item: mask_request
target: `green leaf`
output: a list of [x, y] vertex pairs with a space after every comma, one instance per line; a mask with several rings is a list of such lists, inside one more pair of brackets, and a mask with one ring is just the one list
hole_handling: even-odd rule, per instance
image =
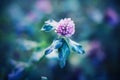
[[54, 30], [54, 27], [48, 24], [47, 24], [43, 25], [43, 27], [41, 28], [41, 32], [42, 31], [48, 32]]
[[85, 52], [82, 46], [78, 43], [70, 39], [69, 40], [70, 46], [74, 52], [77, 52], [79, 54], [84, 54]]
[[57, 39], [55, 40], [54, 40], [50, 46], [51, 47], [48, 47], [45, 51], [45, 55], [49, 54], [55, 49], [57, 49], [61, 47], [62, 45], [62, 39]]
[[63, 68], [65, 66], [66, 62], [67, 59], [70, 53], [70, 51], [69, 47], [67, 43], [63, 38], [62, 40], [63, 44], [62, 45], [58, 50], [59, 56], [59, 60], [60, 62], [59, 63], [61, 68]]
[[57, 22], [51, 19], [46, 21], [45, 22], [45, 23], [42, 28], [41, 30], [47, 32], [54, 30], [57, 26], [59, 24]]

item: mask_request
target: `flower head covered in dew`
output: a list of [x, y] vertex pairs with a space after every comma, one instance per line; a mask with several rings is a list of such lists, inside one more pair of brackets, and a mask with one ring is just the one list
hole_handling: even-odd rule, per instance
[[72, 22], [71, 18], [64, 18], [66, 19], [62, 19], [58, 22], [54, 21], [55, 20], [50, 20], [46, 21], [41, 30], [47, 32], [53, 31], [53, 30], [57, 33], [59, 37], [57, 39], [53, 40], [52, 44], [45, 50], [45, 55], [49, 54], [56, 50], [57, 50], [58, 54], [59, 62], [61, 68], [63, 68], [65, 66], [66, 62], [66, 61], [68, 57], [72, 50], [73, 51], [79, 54], [81, 54], [85, 53], [85, 52], [81, 45], [78, 43], [70, 39], [70, 38], [75, 32], [75, 25], [73, 21]]
[[69, 37], [73, 35], [75, 31], [75, 25], [73, 21], [72, 22], [71, 18], [66, 18], [59, 21], [61, 22], [58, 23], [56, 31], [58, 35], [62, 36]]

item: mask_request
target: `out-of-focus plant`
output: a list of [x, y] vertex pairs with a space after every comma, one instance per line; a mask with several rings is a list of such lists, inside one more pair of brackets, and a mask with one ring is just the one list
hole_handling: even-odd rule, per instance
[[55, 20], [50, 20], [46, 21], [41, 30], [47, 32], [53, 31], [53, 30], [58, 34], [58, 38], [54, 40], [50, 46], [45, 50], [45, 55], [52, 53], [54, 50], [57, 50], [58, 54], [60, 67], [63, 68], [65, 66], [66, 62], [67, 59], [71, 51], [78, 52], [76, 53], [81, 54], [85, 53], [85, 52], [82, 47], [79, 43], [75, 42], [69, 38], [75, 33], [75, 25], [73, 21], [72, 22], [71, 18], [64, 18], [66, 19], [62, 19], [58, 22], [54, 21]]
[[[28, 75], [32, 68], [35, 68], [33, 67], [42, 60], [46, 55], [51, 53], [54, 52], [54, 51], [59, 53], [59, 57], [60, 65], [62, 68], [64, 67], [68, 56], [69, 56], [71, 50], [72, 50], [80, 54], [83, 54], [84, 52], [84, 50], [83, 50], [81, 45], [71, 40], [70, 37], [74, 34], [75, 30], [75, 25], [73, 21], [69, 18], [67, 19], [61, 20], [61, 21], [57, 23], [57, 22], [53, 20], [49, 20], [45, 22], [45, 24], [42, 28], [42, 30], [48, 32], [54, 30], [58, 34], [58, 38], [53, 41], [53, 42], [47, 49], [43, 50], [38, 49], [38, 50], [36, 49], [40, 47], [39, 43], [33, 41], [21, 39], [17, 39], [17, 43], [22, 47], [24, 47], [26, 51], [32, 50], [33, 54], [32, 55], [28, 61], [29, 62], [16, 62], [15, 60], [11, 60], [10, 62], [14, 67], [14, 68], [8, 75], [8, 79], [11, 80], [17, 80], [26, 79], [26, 77], [24, 76]], [[47, 78], [41, 77], [42, 80], [47, 80]]]
[[108, 25], [113, 26], [117, 25], [119, 22], [119, 17], [117, 13], [114, 9], [110, 8], [108, 8], [105, 13], [105, 18], [104, 16], [105, 21]]

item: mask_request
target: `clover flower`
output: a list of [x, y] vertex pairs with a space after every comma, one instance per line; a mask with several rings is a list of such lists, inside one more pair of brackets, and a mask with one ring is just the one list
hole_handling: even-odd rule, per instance
[[67, 18], [60, 20], [60, 22], [58, 24], [56, 31], [58, 34], [58, 35], [62, 36], [69, 37], [73, 35], [75, 31], [75, 25], [73, 21], [72, 22], [71, 18], [65, 19]]
[[79, 54], [81, 54], [85, 53], [85, 52], [81, 45], [78, 43], [70, 39], [70, 38], [75, 32], [75, 25], [73, 21], [72, 22], [71, 18], [67, 18], [63, 19], [58, 22], [54, 21], [55, 20], [50, 20], [46, 21], [41, 30], [47, 32], [49, 32], [53, 30], [61, 37], [56, 38], [58, 39], [53, 40], [53, 42], [45, 51], [45, 55], [49, 54], [56, 50], [57, 50], [58, 54], [59, 62], [61, 68], [63, 68], [65, 66], [66, 62], [67, 59], [71, 51], [71, 50]]

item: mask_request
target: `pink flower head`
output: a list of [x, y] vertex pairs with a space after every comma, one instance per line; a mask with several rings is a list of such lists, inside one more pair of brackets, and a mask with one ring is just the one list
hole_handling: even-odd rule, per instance
[[73, 35], [75, 31], [75, 25], [73, 21], [72, 22], [71, 18], [67, 18], [60, 20], [57, 27], [56, 31], [58, 34], [58, 35], [62, 36], [69, 37]]

